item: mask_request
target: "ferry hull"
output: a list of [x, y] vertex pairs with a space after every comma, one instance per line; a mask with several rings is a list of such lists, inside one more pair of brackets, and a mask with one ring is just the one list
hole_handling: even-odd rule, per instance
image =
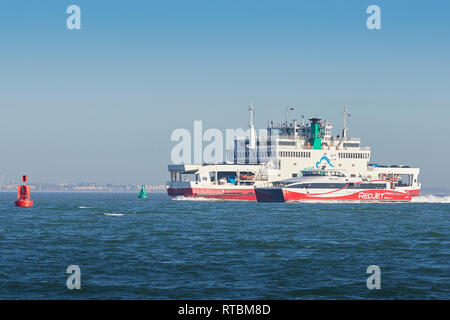
[[168, 188], [168, 195], [174, 197], [182, 196], [192, 198], [207, 198], [229, 200], [237, 200], [256, 201], [256, 196], [255, 192], [253, 188], [244, 189], [238, 188]]

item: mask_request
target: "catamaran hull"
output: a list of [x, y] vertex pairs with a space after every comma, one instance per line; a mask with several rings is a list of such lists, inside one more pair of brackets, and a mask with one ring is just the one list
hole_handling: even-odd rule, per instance
[[392, 190], [382, 190], [378, 189], [374, 190], [366, 189], [368, 190], [359, 190], [354, 192], [346, 190], [344, 191], [334, 191], [319, 193], [312, 193], [293, 191], [287, 189], [289, 188], [255, 188], [256, 197], [259, 202], [273, 202], [296, 201], [347, 201], [370, 202], [408, 202], [412, 199], [409, 193]]

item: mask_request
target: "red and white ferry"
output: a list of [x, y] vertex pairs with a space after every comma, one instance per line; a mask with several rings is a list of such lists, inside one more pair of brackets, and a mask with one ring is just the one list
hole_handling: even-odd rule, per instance
[[[287, 121], [290, 108], [286, 109], [286, 122], [275, 124], [272, 120], [266, 129], [266, 135], [256, 137], [253, 121], [254, 109], [250, 107], [250, 124], [249, 135], [245, 137], [234, 136], [234, 147], [227, 150], [227, 158], [225, 162], [196, 164], [173, 164], [168, 166], [171, 179], [167, 190], [169, 195], [173, 197], [206, 198], [237, 200], [257, 200], [255, 189], [271, 186], [279, 181], [303, 176], [305, 171], [332, 169], [341, 171], [349, 180], [354, 180], [355, 192], [351, 193], [351, 188], [336, 188], [328, 190], [329, 194], [319, 196], [326, 197], [342, 196], [355, 200], [359, 197], [372, 197], [369, 192], [358, 188], [369, 183], [380, 184], [377, 180], [394, 181], [394, 189], [386, 186], [383, 197], [392, 197], [399, 192], [406, 193], [410, 196], [419, 195], [421, 186], [418, 180], [419, 169], [403, 165], [384, 166], [370, 163], [371, 153], [370, 147], [361, 145], [361, 139], [348, 136], [346, 122], [348, 115], [345, 108], [343, 114], [344, 126], [340, 135], [332, 135], [332, 126], [329, 121], [313, 118], [306, 125], [303, 115], [298, 123], [296, 118], [292, 122]], [[296, 194], [292, 196], [310, 198], [313, 189], [316, 194], [326, 189], [309, 188], [309, 195]], [[381, 197], [381, 192], [376, 192], [372, 196]], [[286, 194], [296, 188], [287, 188]]]
[[[406, 202], [411, 201], [411, 196], [417, 193], [415, 188], [409, 185], [403, 185], [394, 174], [385, 176], [385, 180], [379, 179], [375, 180], [371, 180], [360, 178], [350, 178], [341, 170], [310, 170], [302, 172], [302, 176], [273, 183], [271, 187], [256, 187], [255, 191], [258, 202], [311, 201], [355, 201], [400, 202]], [[411, 169], [414, 171], [419, 169]]]

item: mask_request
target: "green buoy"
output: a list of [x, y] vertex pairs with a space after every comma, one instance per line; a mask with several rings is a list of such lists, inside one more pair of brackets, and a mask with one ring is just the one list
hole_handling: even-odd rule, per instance
[[146, 193], [144, 185], [142, 185], [139, 193], [138, 198], [146, 198], [148, 197]]

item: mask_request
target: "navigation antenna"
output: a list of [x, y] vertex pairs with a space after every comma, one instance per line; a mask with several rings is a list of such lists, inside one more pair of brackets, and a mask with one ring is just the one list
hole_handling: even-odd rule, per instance
[[347, 111], [346, 107], [344, 107], [344, 110], [342, 114], [344, 127], [343, 126], [342, 134], [342, 138], [346, 138], [347, 136], [347, 116], [349, 117], [351, 116]]

